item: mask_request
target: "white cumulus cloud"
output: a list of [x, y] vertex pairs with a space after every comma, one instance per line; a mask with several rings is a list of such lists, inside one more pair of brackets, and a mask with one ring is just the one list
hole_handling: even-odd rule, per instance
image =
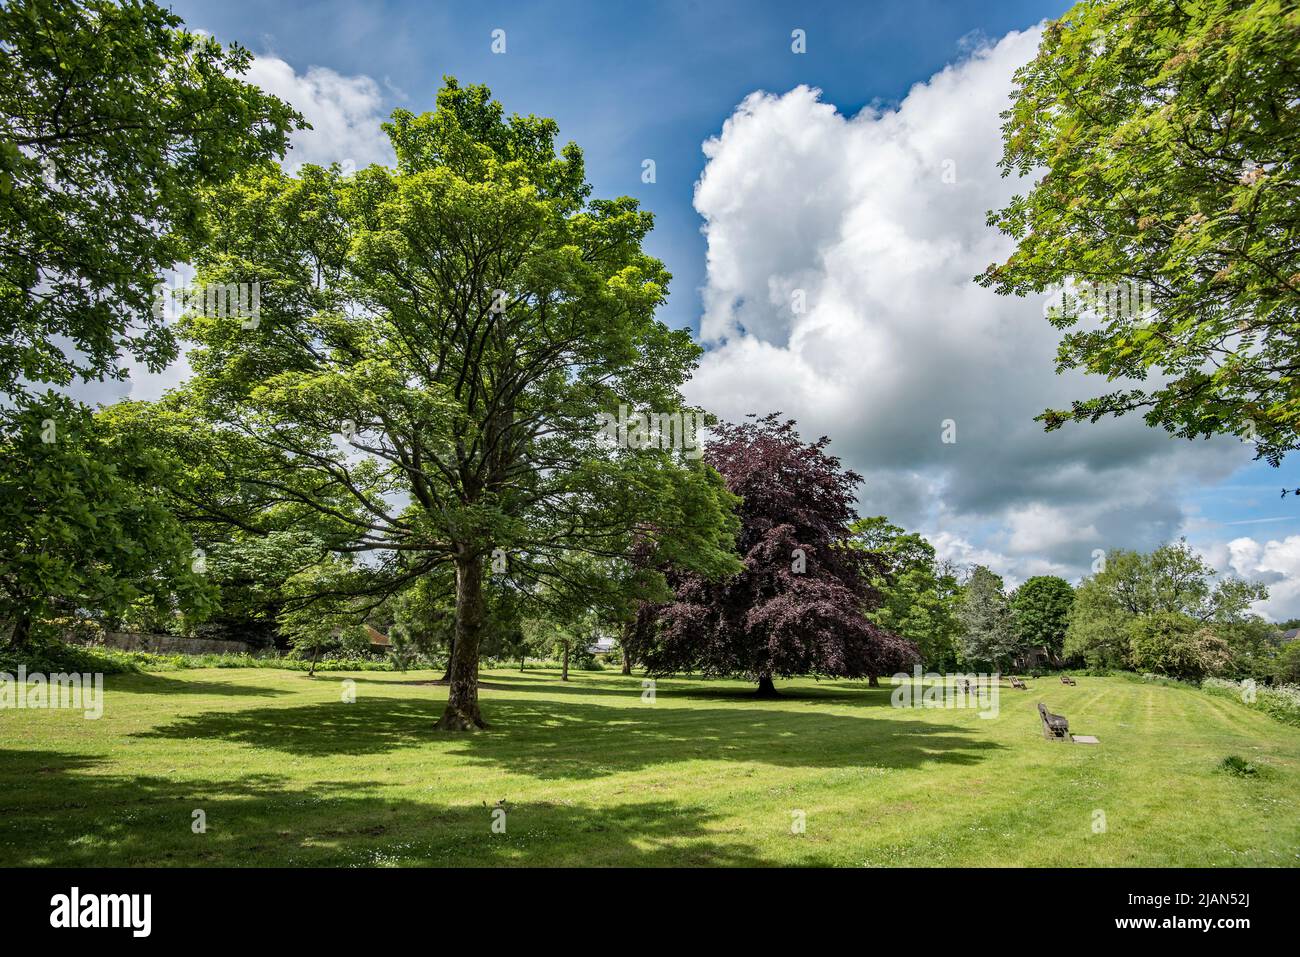
[[291, 149], [283, 161], [287, 169], [305, 163], [325, 165], [338, 161], [346, 169], [359, 169], [372, 163], [393, 164], [394, 156], [386, 134], [379, 127], [386, 117], [383, 94], [379, 83], [367, 75], [346, 76], [326, 67], [313, 65], [300, 74], [285, 60], [269, 55], [256, 58], [244, 79], [295, 107], [313, 127], [309, 130], [300, 130], [291, 135]]
[[[986, 213], [1028, 188], [1028, 181], [1000, 177], [1001, 123], [1015, 69], [1033, 56], [1040, 34], [1033, 28], [982, 46], [911, 90], [896, 108], [843, 116], [812, 87], [748, 95], [703, 149], [708, 161], [694, 193], [709, 247], [700, 331], [708, 350], [687, 390], [691, 399], [728, 419], [779, 410], [797, 419], [806, 438], [829, 434], [833, 451], [866, 477], [859, 506], [926, 533], [950, 558], [987, 563], [1013, 581], [1048, 571], [1074, 577], [1089, 572], [1094, 548], [1147, 548], [1178, 535], [1184, 521], [1180, 492], [1225, 477], [1251, 456], [1233, 439], [1196, 443], [1174, 439], [1133, 417], [1044, 433], [1034, 415], [1106, 388], [1106, 382], [1055, 374], [1056, 332], [1042, 316], [1042, 301], [1002, 297], [973, 283], [973, 276], [1011, 253], [1011, 241], [986, 225]], [[954, 423], [956, 442], [942, 441], [946, 421]]]

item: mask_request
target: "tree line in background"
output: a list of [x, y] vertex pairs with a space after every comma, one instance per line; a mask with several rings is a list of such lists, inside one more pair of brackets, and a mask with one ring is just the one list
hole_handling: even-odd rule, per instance
[[[1054, 576], [1033, 577], [1010, 592], [990, 568], [956, 569], [919, 535], [852, 511], [859, 477], [777, 413], [712, 428], [703, 459], [668, 439], [663, 424], [695, 417], [680, 393], [702, 353], [686, 330], [670, 330], [655, 317], [671, 277], [642, 247], [654, 220], [633, 198], [593, 198], [579, 147], [558, 144], [554, 120], [506, 114], [485, 88], [447, 78], [431, 113], [396, 112], [385, 126], [397, 163], [354, 172], [308, 165], [292, 176], [278, 165], [302, 116], [243, 80], [248, 52], [187, 31], [176, 17], [149, 2], [17, 0], [0, 7], [0, 386], [0, 616], [7, 644], [21, 651], [81, 627], [162, 629], [292, 648], [313, 661], [335, 648], [365, 644], [368, 624], [388, 630], [396, 658], [446, 662], [445, 730], [480, 727], [479, 662], [549, 652], [579, 664], [595, 634], [617, 636], [625, 668], [748, 677], [767, 695], [780, 677], [809, 674], [874, 679], [911, 667], [1013, 669], [1080, 663], [1181, 675], [1285, 676], [1297, 646], [1247, 610], [1263, 588], [1217, 576], [1181, 541], [1146, 555], [1117, 551], [1076, 589]], [[1101, 62], [1126, 92], [1181, 31], [1200, 46], [1164, 70], [1175, 84], [1200, 79], [1197, 57], [1219, 57], [1237, 29], [1249, 34], [1234, 56], [1270, 55], [1295, 16], [1264, 22], [1228, 2], [1224, 30], [1162, 5], [1160, 36], [1131, 31], [1128, 4], [1089, 4], [1048, 30], [1039, 59], [1019, 74], [1019, 106], [1009, 115], [1007, 170], [1060, 162], [1027, 200], [1018, 200], [998, 221], [1023, 247], [983, 280], [1015, 293], [1055, 280], [1049, 261], [1097, 275], [1116, 265], [1081, 253], [1052, 218], [1074, 152], [1048, 147], [1074, 130], [1034, 122], [1029, 108], [1059, 100], [1059, 58], [1078, 68], [1080, 30], [1117, 38]], [[1201, 197], [1188, 223], [1137, 221], [1144, 269], [1205, 270], [1238, 246], [1256, 256], [1249, 269], [1219, 268], [1216, 321], [1274, 328], [1296, 302], [1284, 251], [1260, 248], [1251, 229], [1272, 233], [1296, 206], [1277, 203], [1294, 178], [1266, 153], [1217, 220]], [[1076, 406], [1075, 419], [1156, 401], [1157, 420], [1188, 432], [1241, 431], [1230, 404], [1259, 395], [1261, 451], [1273, 458], [1290, 446], [1290, 414], [1273, 393], [1291, 379], [1244, 358], [1207, 380], [1186, 371], [1199, 353], [1155, 354], [1186, 331], [1187, 292], [1164, 297], [1156, 329], [1109, 328], [1119, 342], [1071, 334], [1062, 361], [1101, 370], [1167, 368], [1224, 415], [1210, 423], [1203, 404], [1172, 411], [1167, 393]], [[73, 381], [125, 380], [131, 365], [160, 370], [185, 346], [194, 376], [156, 402], [123, 401], [94, 413], [66, 396]], [[159, 277], [179, 263], [191, 263], [204, 290], [259, 288], [257, 315], [193, 304], [172, 324], [157, 302]], [[600, 415], [624, 406], [665, 416], [612, 437], [597, 427]], [[1090, 204], [1138, 198], [1108, 182], [1067, 207], [1087, 219]], [[1270, 87], [1232, 66], [1251, 109]], [[1215, 230], [1241, 220], [1242, 203], [1253, 204], [1247, 230], [1227, 244]], [[1195, 140], [1205, 119], [1192, 112], [1181, 129]], [[1272, 117], [1269, 144], [1294, 126]], [[1191, 148], [1162, 125], [1169, 150]], [[1165, 206], [1170, 184], [1146, 183]], [[1200, 349], [1222, 341], [1212, 324]], [[1043, 246], [1055, 235], [1071, 258]]]

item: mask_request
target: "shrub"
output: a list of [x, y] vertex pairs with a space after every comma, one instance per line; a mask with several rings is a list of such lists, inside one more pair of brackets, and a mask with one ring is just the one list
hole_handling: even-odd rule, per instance
[[1288, 724], [1300, 726], [1300, 686], [1288, 684], [1284, 685], [1259, 687], [1256, 691], [1255, 707]]
[[141, 671], [134, 653], [102, 648], [92, 648], [69, 644], [53, 639], [35, 639], [29, 647], [20, 651], [8, 646], [0, 647], [0, 672], [15, 674], [21, 665], [29, 673], [97, 673], [110, 674]]
[[1283, 645], [1276, 659], [1275, 674], [1277, 681], [1282, 684], [1300, 684], [1300, 640], [1292, 640]]
[[1220, 764], [1220, 770], [1235, 776], [1255, 776], [1258, 772], [1258, 768], [1252, 763], [1237, 755], [1229, 755]]
[[[19, 665], [23, 665], [29, 673], [98, 672], [106, 674], [168, 671], [201, 668], [258, 668], [303, 671], [310, 669], [310, 661], [271, 653], [247, 654], [160, 654], [73, 645], [50, 639], [34, 642], [31, 648], [20, 653], [9, 647], [0, 647], [0, 672], [15, 674]], [[371, 653], [340, 653], [316, 662], [316, 671], [392, 671], [397, 669], [392, 662]]]
[[1187, 616], [1179, 614], [1159, 613], [1135, 619], [1129, 626], [1130, 658], [1135, 669], [1178, 678], [1198, 679], [1205, 671], [1198, 651], [1195, 632], [1197, 623]]
[[1194, 652], [1198, 662], [1200, 673], [1204, 675], [1220, 676], [1230, 673], [1234, 664], [1232, 651], [1225, 640], [1208, 627], [1201, 627], [1193, 637]]

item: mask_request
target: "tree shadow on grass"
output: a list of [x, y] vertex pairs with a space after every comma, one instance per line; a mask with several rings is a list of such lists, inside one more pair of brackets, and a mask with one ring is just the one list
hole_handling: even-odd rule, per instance
[[273, 697], [291, 694], [291, 691], [252, 684], [244, 684], [206, 679], [178, 679], [166, 677], [157, 673], [107, 675], [105, 689], [108, 694], [118, 693], [162, 695], [203, 694], [258, 697]]
[[[479, 685], [481, 690], [602, 697], [619, 694], [639, 696], [642, 690], [639, 678], [610, 679], [564, 682], [557, 676], [535, 675], [523, 676], [493, 673], [480, 676]], [[336, 676], [328, 675], [325, 680], [343, 680], [350, 677], [358, 684], [369, 684], [426, 688], [433, 687], [447, 687], [446, 683], [438, 679], [407, 678], [395, 680], [347, 675]]]
[[[828, 681], [813, 685], [777, 686], [777, 697], [773, 699], [758, 699], [766, 702], [819, 703], [865, 707], [889, 707], [893, 687], [869, 688], [866, 682], [849, 684]], [[757, 684], [737, 683], [720, 686], [667, 688], [658, 693], [692, 700], [741, 702], [756, 699]]]
[[445, 707], [445, 699], [429, 697], [413, 698], [378, 697], [359, 694], [354, 703], [335, 700], [316, 704], [282, 708], [274, 707], [202, 712], [176, 718], [172, 723], [132, 735], [137, 738], [160, 738], [190, 740], [220, 740], [310, 757], [356, 754], [375, 754], [446, 739], [432, 729]]
[[931, 762], [973, 764], [1002, 746], [984, 739], [970, 729], [929, 720], [820, 713], [812, 710], [781, 710], [768, 707], [684, 708], [635, 704], [625, 707], [599, 706], [583, 702], [491, 697], [483, 700], [490, 731], [474, 734], [449, 734], [432, 729], [443, 708], [441, 699], [361, 696], [354, 703], [332, 702], [286, 708], [264, 708], [206, 712], [182, 718], [134, 737], [225, 741], [303, 756], [371, 754], [412, 747], [431, 747], [509, 771], [544, 779], [584, 779], [687, 760], [719, 760], [761, 763], [787, 767], [917, 767]]
[[[315, 781], [308, 790], [293, 787], [275, 775], [250, 775], [220, 780], [194, 780], [104, 773], [99, 761], [58, 751], [0, 751], [0, 850], [7, 866], [484, 866], [502, 865], [753, 866], [766, 863], [746, 849], [719, 843], [711, 811], [665, 799], [600, 806], [539, 801], [507, 805], [504, 833], [493, 833], [493, 795], [485, 795], [482, 804], [449, 806], [401, 799], [353, 782]], [[193, 833], [194, 810], [205, 814], [206, 832]]]
[[[562, 682], [557, 675], [523, 675], [493, 673], [480, 678], [481, 689], [524, 693], [553, 694], [607, 698], [611, 695], [641, 696], [645, 677], [641, 675], [578, 679], [572, 682]], [[818, 685], [778, 685], [778, 698], [759, 701], [844, 704], [859, 707], [889, 706], [893, 686], [888, 684], [878, 688], [869, 688], [865, 679], [860, 682], [830, 680]], [[665, 698], [729, 702], [750, 702], [755, 701], [757, 685], [737, 680], [718, 686], [718, 680], [687, 676], [671, 676], [655, 680], [656, 695]], [[423, 679], [389, 680], [339, 675], [335, 680], [351, 677], [358, 683], [420, 687], [446, 686], [439, 681]]]

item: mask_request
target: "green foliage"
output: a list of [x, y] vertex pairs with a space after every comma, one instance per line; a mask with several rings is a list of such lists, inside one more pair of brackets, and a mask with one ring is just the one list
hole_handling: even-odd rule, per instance
[[1220, 764], [1220, 770], [1235, 776], [1246, 777], [1254, 776], [1258, 774], [1257, 766], [1238, 755], [1229, 755]]
[[1130, 620], [1127, 627], [1129, 639], [1129, 658], [1133, 668], [1190, 681], [1226, 674], [1233, 670], [1233, 657], [1228, 645], [1211, 627], [1200, 625], [1192, 618], [1178, 613], [1160, 612]]
[[976, 565], [970, 578], [962, 587], [958, 616], [961, 623], [960, 651], [963, 664], [1004, 669], [1010, 665], [1017, 653], [1018, 645], [1011, 607], [1003, 591], [1002, 579], [985, 566]]
[[1285, 0], [1087, 1], [1047, 26], [1036, 58], [1017, 72], [1013, 106], [1005, 113], [1003, 175], [1045, 172], [1031, 190], [988, 218], [1018, 243], [1007, 263], [990, 265], [978, 280], [1004, 294], [1040, 293], [1073, 280], [1130, 284], [1151, 297], [1151, 308], [1053, 309], [1050, 321], [1064, 331], [1056, 365], [1150, 385], [1116, 391], [1040, 415], [1047, 428], [1140, 410], [1148, 423], [1185, 437], [1230, 433], [1256, 443], [1256, 453], [1275, 463], [1297, 444], [1300, 398], [1293, 384], [1297, 353], [1294, 331], [1300, 315], [1300, 249], [1293, 240], [1300, 227], [1300, 169], [1296, 164], [1296, 130], [1300, 128], [1300, 8]]
[[[1134, 615], [1122, 606], [1116, 595], [1113, 580], [1101, 574], [1083, 580], [1076, 590], [1062, 653], [1068, 659], [1083, 659], [1090, 668], [1123, 668], [1128, 666], [1128, 635], [1126, 629]], [[1112, 567], [1112, 562], [1107, 562], [1107, 571]]]
[[366, 617], [374, 606], [353, 597], [351, 584], [360, 573], [342, 561], [332, 560], [312, 567], [290, 578], [285, 584], [286, 606], [276, 619], [280, 630], [297, 655], [316, 661], [325, 652], [335, 650], [357, 654], [369, 649], [369, 637], [364, 627]]
[[421, 579], [395, 597], [390, 603], [391, 623], [388, 630], [391, 646], [390, 657], [403, 672], [420, 661], [432, 662], [436, 651], [450, 644], [454, 623], [454, 608], [449, 591], [452, 584], [443, 576], [430, 576]]
[[201, 669], [260, 669], [327, 672], [352, 671], [392, 671], [397, 667], [395, 663], [359, 653], [333, 653], [314, 662], [275, 654], [160, 654], [72, 644], [49, 638], [36, 638], [26, 647], [0, 646], [0, 672], [15, 674], [19, 665], [24, 665], [29, 673], [101, 673], [105, 674], [161, 672]]
[[923, 667], [933, 670], [948, 670], [956, 665], [961, 624], [957, 615], [959, 585], [951, 566], [936, 560], [933, 546], [917, 533], [908, 533], [882, 516], [859, 519], [850, 526], [850, 546], [872, 553], [880, 559], [878, 574], [873, 575], [870, 583], [879, 603], [867, 612], [867, 619], [888, 631], [914, 643], [921, 652]]
[[[372, 554], [362, 592], [391, 597], [419, 578], [456, 569], [458, 694], [471, 695], [485, 612], [483, 572], [499, 555], [507, 564], [487, 578], [510, 602], [538, 594], [549, 581], [612, 603], [619, 583], [583, 556], [628, 557], [637, 538], [650, 536], [669, 558], [703, 566], [734, 565], [731, 501], [717, 473], [673, 449], [611, 447], [599, 433], [599, 414], [626, 404], [637, 411], [682, 412], [680, 387], [701, 354], [687, 330], [670, 330], [654, 318], [670, 279], [662, 264], [640, 250], [653, 221], [633, 199], [590, 200], [580, 150], [571, 143], [556, 153], [553, 120], [505, 115], [483, 87], [463, 88], [448, 78], [432, 114], [397, 112], [386, 126], [398, 159], [396, 170], [373, 166], [354, 175], [308, 166], [299, 177], [262, 169], [208, 195], [212, 239], [197, 259], [204, 282], [262, 282], [260, 324], [250, 331], [234, 317], [190, 315], [183, 322], [196, 378], [159, 410], [177, 445], [204, 449], [217, 474], [195, 486], [197, 509], [213, 522], [261, 514], [254, 502], [287, 503], [315, 512], [316, 534], [336, 554]], [[457, 698], [448, 712], [476, 721], [477, 704]]]
[[29, 673], [54, 674], [58, 673], [111, 674], [144, 671], [137, 656], [133, 653], [104, 648], [87, 647], [66, 643], [55, 638], [38, 637], [22, 648], [11, 645], [0, 645], [0, 672], [14, 676], [22, 665]]
[[1281, 683], [1300, 685], [1300, 640], [1294, 639], [1284, 644], [1277, 656], [1275, 670], [1276, 679]]
[[595, 633], [596, 615], [589, 610], [573, 614], [544, 618], [527, 618], [521, 624], [520, 647], [519, 652], [527, 652], [539, 657], [551, 657], [569, 668], [587, 670], [602, 670], [589, 648]]
[[[1133, 667], [1141, 670], [1146, 666], [1130, 660], [1129, 641], [1134, 620], [1160, 615], [1181, 617], [1212, 626], [1210, 634], [1202, 635], [1199, 668], [1250, 668], [1252, 650], [1261, 636], [1259, 619], [1249, 613], [1249, 604], [1267, 597], [1266, 586], [1229, 577], [1215, 580], [1216, 572], [1182, 540], [1164, 545], [1147, 554], [1119, 549], [1107, 554], [1104, 567], [1077, 587], [1064, 645], [1065, 656], [1083, 659], [1092, 667]], [[1239, 662], [1235, 642], [1241, 642], [1243, 652]], [[1216, 645], [1217, 640], [1226, 643], [1228, 655]]]
[[10, 639], [22, 644], [30, 633], [53, 630], [49, 619], [87, 608], [112, 621], [145, 602], [165, 617], [180, 609], [200, 618], [210, 605], [211, 591], [196, 567], [192, 541], [162, 501], [162, 488], [170, 479], [169, 465], [137, 439], [108, 433], [83, 407], [51, 393], [39, 401], [22, 400], [11, 418], [9, 432], [0, 435], [0, 599], [0, 622], [7, 622]]
[[194, 629], [199, 637], [241, 641], [263, 647], [275, 644], [275, 620], [284, 607], [287, 584], [293, 578], [325, 560], [326, 553], [322, 544], [310, 531], [295, 529], [272, 529], [263, 534], [251, 534], [239, 529], [224, 529], [219, 538], [200, 526], [195, 529], [204, 534], [207, 578], [219, 592], [217, 613]]
[[203, 190], [284, 153], [288, 132], [304, 123], [289, 106], [238, 79], [252, 61], [249, 52], [182, 29], [179, 18], [148, 0], [122, 4], [99, 0], [12, 0], [0, 6], [0, 233], [6, 238], [0, 250], [0, 392], [22, 395], [31, 383], [60, 383], [126, 375], [118, 360], [125, 351], [155, 372], [177, 357], [175, 340], [155, 302], [154, 286], [163, 272], [186, 260], [202, 233]]
[[1300, 727], [1300, 685], [1287, 684], [1276, 686], [1260, 686], [1256, 688], [1253, 707], [1283, 722]]
[[1233, 673], [1241, 677], [1249, 677], [1259, 681], [1266, 681], [1277, 676], [1279, 657], [1285, 647], [1282, 641], [1282, 629], [1256, 615], [1246, 615], [1236, 621], [1216, 622], [1213, 627], [1215, 633], [1225, 641], [1231, 653]]
[[1056, 658], [1061, 655], [1074, 599], [1074, 590], [1066, 580], [1056, 576], [1034, 576], [1025, 581], [1015, 592], [1011, 599], [1016, 635], [1022, 651], [1035, 647], [1043, 649]]
[[1198, 679], [1203, 673], [1202, 662], [1197, 649], [1195, 620], [1177, 613], [1161, 612], [1132, 620], [1128, 627], [1131, 663], [1133, 668], [1190, 680]]
[[156, 302], [155, 283], [202, 240], [203, 190], [284, 153], [288, 133], [302, 121], [288, 106], [238, 79], [252, 61], [248, 52], [180, 29], [180, 19], [149, 1], [121, 4], [98, 0], [15, 0], [0, 6], [0, 285], [0, 390], [9, 400], [0, 411], [4, 436], [0, 441], [0, 619], [17, 642], [57, 609], [85, 607], [109, 619], [129, 613], [171, 622], [178, 611], [198, 620], [208, 611], [208, 590], [190, 569], [192, 544], [162, 502], [162, 463], [138, 438], [114, 435], [64, 398], [39, 392], [39, 384], [124, 377], [123, 353], [156, 371], [176, 357], [176, 343]]

